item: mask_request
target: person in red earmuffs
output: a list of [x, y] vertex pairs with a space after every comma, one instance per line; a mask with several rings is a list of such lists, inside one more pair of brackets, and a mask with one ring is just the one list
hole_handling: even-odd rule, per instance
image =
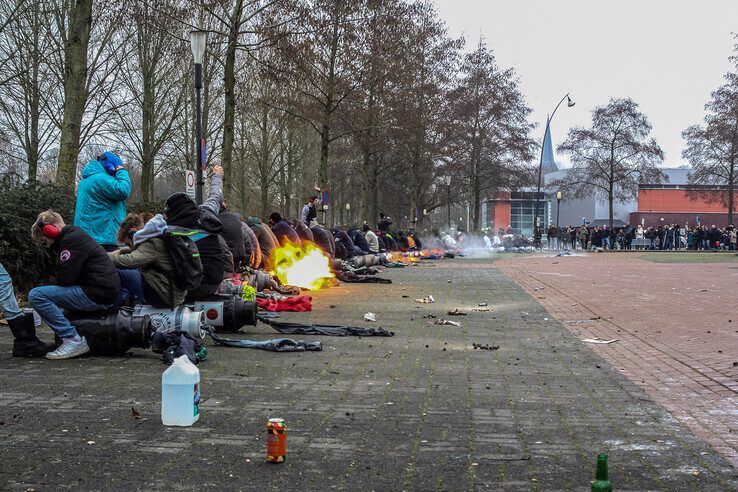
[[85, 338], [79, 335], [75, 328], [62, 312], [63, 308], [78, 311], [98, 311], [106, 309], [116, 304], [120, 294], [120, 280], [112, 261], [101, 245], [78, 227], [65, 225], [62, 216], [50, 209], [39, 214], [31, 230], [32, 238], [50, 250], [51, 255], [57, 257], [57, 265], [55, 273], [55, 285], [36, 287], [29, 292], [29, 302], [39, 315], [62, 340], [62, 344], [55, 350], [46, 354], [48, 359], [65, 359], [79, 356], [90, 351]]

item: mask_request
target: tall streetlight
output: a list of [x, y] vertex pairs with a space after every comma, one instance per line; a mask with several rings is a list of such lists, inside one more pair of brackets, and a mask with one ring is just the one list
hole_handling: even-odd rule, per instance
[[447, 201], [448, 223], [448, 228], [450, 232], [451, 226], [451, 176], [447, 175], [441, 177], [441, 181], [446, 185], [447, 189]]
[[[533, 225], [534, 229], [534, 246], [541, 248], [541, 240], [542, 236], [539, 223], [539, 206], [541, 189], [542, 171], [543, 158], [546, 139], [547, 131], [544, 131], [544, 137], [541, 149], [541, 155], [539, 164], [537, 190], [536, 196], [534, 217], [534, 221]], [[559, 102], [556, 106], [551, 115], [547, 117], [546, 129], [548, 129], [551, 121], [562, 102], [566, 99], [567, 101], [567, 107], [572, 107], [576, 104], [570, 97], [568, 92]]]
[[562, 198], [562, 193], [563, 192], [559, 191], [556, 194], [557, 206], [556, 225], [557, 231], [559, 227], [559, 220], [560, 202]]
[[190, 32], [190, 38], [191, 48], [193, 55], [195, 67], [196, 110], [196, 140], [197, 162], [197, 183], [195, 192], [196, 202], [198, 205], [202, 204], [204, 183], [203, 174], [204, 169], [203, 154], [203, 144], [201, 132], [201, 100], [202, 78], [202, 66], [206, 44], [206, 31], [200, 30], [194, 30]]

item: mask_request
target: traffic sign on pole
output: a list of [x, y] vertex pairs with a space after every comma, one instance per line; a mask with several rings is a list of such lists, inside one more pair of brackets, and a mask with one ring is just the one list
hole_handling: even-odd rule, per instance
[[196, 195], [196, 175], [194, 170], [185, 170], [185, 177], [186, 185], [185, 192], [188, 196], [194, 200]]

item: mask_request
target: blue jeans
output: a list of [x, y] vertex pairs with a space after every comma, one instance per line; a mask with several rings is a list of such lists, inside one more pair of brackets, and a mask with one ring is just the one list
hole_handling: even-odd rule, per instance
[[609, 237], [603, 237], [602, 242], [602, 248], [605, 249], [609, 249], [610, 247]]
[[121, 284], [121, 291], [119, 300], [122, 304], [132, 298], [137, 302], [147, 303], [144, 295], [142, 277], [139, 269], [117, 269]]
[[2, 311], [6, 319], [13, 319], [19, 317], [23, 314], [18, 305], [15, 297], [11, 279], [9, 275], [2, 264], [0, 262], [0, 311]]
[[45, 323], [61, 338], [70, 338], [77, 335], [76, 328], [64, 317], [61, 307], [77, 311], [99, 311], [107, 309], [109, 306], [99, 304], [89, 299], [80, 286], [63, 287], [59, 286], [41, 286], [31, 290], [29, 294], [29, 301], [31, 305], [37, 312]]

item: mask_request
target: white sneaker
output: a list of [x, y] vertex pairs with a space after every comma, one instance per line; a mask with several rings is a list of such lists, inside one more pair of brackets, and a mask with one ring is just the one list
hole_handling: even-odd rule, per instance
[[73, 358], [84, 354], [90, 351], [89, 347], [84, 337], [81, 337], [81, 341], [74, 341], [74, 339], [68, 338], [63, 341], [62, 345], [55, 350], [46, 354], [46, 358], [56, 360]]

